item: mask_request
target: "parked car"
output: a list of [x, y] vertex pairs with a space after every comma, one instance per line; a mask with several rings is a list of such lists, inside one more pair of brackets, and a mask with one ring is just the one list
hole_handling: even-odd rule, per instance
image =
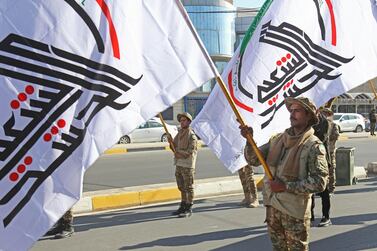
[[365, 129], [365, 119], [362, 115], [355, 113], [335, 113], [333, 119], [334, 123], [338, 125], [339, 127], [339, 131], [342, 132], [348, 131], [361, 132]]
[[[153, 118], [142, 124], [128, 135], [125, 135], [121, 137], [118, 143], [121, 144], [135, 143], [150, 142], [167, 142], [167, 135], [164, 129], [161, 121], [157, 118]], [[177, 126], [166, 124], [167, 128], [169, 132], [172, 136], [174, 138], [178, 132]]]

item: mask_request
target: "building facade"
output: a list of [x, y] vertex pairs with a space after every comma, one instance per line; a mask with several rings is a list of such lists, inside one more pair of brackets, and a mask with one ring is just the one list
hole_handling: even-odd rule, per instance
[[[235, 41], [235, 21], [236, 9], [233, 4], [233, 0], [181, 0], [197, 32], [220, 73], [221, 73], [227, 63], [233, 54]], [[170, 120], [174, 120], [177, 114], [184, 111], [191, 113], [193, 116], [197, 115], [203, 106], [209, 94], [216, 83], [213, 80], [206, 83], [201, 87], [186, 96], [163, 113], [164, 118], [170, 122]]]

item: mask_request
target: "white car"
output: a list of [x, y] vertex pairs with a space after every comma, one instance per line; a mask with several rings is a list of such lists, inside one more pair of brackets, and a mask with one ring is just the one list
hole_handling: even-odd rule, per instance
[[340, 132], [351, 131], [357, 132], [361, 132], [366, 129], [365, 128], [365, 119], [362, 115], [355, 113], [335, 113], [333, 119], [334, 123], [338, 125], [339, 127]]
[[[121, 137], [118, 143], [121, 144], [135, 143], [150, 142], [167, 142], [167, 135], [164, 129], [161, 121], [157, 118], [153, 118], [142, 124], [137, 128], [130, 134]], [[169, 132], [172, 136], [174, 138], [178, 132], [177, 126], [166, 124], [167, 128]]]

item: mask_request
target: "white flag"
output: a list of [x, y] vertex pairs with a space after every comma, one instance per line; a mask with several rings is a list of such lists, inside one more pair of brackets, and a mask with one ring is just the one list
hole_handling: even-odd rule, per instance
[[[224, 71], [222, 75], [232, 97], [246, 123], [254, 128], [254, 138], [258, 146], [266, 143], [272, 134], [282, 131], [290, 126], [289, 115], [284, 105], [284, 99], [288, 96], [296, 97], [301, 96], [311, 98], [318, 105], [322, 105], [331, 98], [339, 95], [377, 76], [377, 8], [375, 0], [285, 0], [271, 1], [265, 2], [258, 17], [260, 21], [257, 27], [251, 26], [242, 43]], [[229, 170], [234, 172], [246, 164], [243, 153], [245, 142], [240, 133], [235, 117], [220, 88], [215, 87], [202, 110], [192, 123], [195, 131], [214, 152]]]
[[215, 76], [212, 66], [208, 62], [209, 58], [192, 28], [186, 13], [178, 0], [155, 0], [79, 1], [75, 0], [49, 1], [38, 0], [26, 1], [2, 0], [0, 7], [0, 103], [1, 107], [0, 120], [0, 238], [0, 250], [26, 250], [36, 241], [80, 198], [84, 172], [103, 152], [114, 144], [121, 136], [129, 133], [140, 124], [164, 110], [188, 93]]

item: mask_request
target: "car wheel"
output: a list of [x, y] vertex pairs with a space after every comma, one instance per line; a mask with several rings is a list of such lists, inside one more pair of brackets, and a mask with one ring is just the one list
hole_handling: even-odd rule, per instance
[[161, 142], [168, 142], [168, 139], [167, 134], [163, 134], [161, 138]]
[[121, 144], [129, 144], [131, 142], [129, 137], [128, 136], [125, 136], [121, 137], [118, 143]]
[[362, 126], [361, 125], [358, 125], [357, 127], [356, 125], [355, 132], [362, 132], [363, 130]]

